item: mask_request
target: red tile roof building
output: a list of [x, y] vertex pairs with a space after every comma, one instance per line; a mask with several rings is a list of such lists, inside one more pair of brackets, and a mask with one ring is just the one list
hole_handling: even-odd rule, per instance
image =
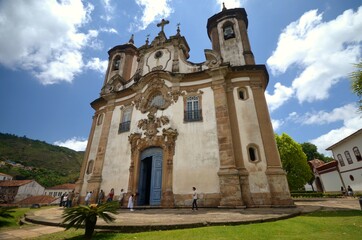
[[31, 196], [43, 195], [44, 191], [45, 188], [38, 183], [34, 180], [6, 180], [4, 181], [0, 181], [0, 203], [15, 203], [24, 199]]

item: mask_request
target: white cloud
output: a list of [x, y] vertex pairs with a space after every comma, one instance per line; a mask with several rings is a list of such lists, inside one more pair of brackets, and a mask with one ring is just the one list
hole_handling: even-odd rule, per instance
[[137, 20], [136, 25], [137, 30], [142, 30], [146, 29], [149, 24], [155, 21], [159, 21], [163, 18], [167, 18], [173, 11], [172, 7], [169, 4], [170, 0], [160, 0], [156, 1], [152, 0], [136, 0], [137, 5], [141, 7], [143, 11], [141, 19], [138, 19], [138, 17], [135, 17], [135, 20]]
[[266, 98], [270, 111], [273, 111], [278, 108], [293, 95], [294, 92], [292, 88], [288, 88], [288, 87], [282, 85], [281, 83], [277, 82], [274, 86], [274, 94], [272, 95], [269, 94], [267, 90], [265, 93]]
[[18, 1], [0, 1], [0, 63], [9, 68], [16, 69], [24, 69], [29, 71], [44, 84], [52, 84], [64, 81], [71, 82], [76, 74], [81, 73], [83, 65], [82, 49], [88, 45], [99, 34], [95, 31], [90, 31], [86, 33], [79, 32], [79, 28], [90, 20], [89, 14], [91, 13], [94, 7], [90, 4], [86, 6], [79, 0], [60, 1], [54, 0], [44, 1], [28, 0]]
[[72, 138], [67, 140], [63, 142], [62, 141], [58, 141], [54, 142], [54, 145], [65, 147], [72, 149], [76, 151], [85, 151], [87, 144], [87, 140], [83, 138], [80, 138], [74, 137]]
[[325, 149], [356, 131], [362, 128], [362, 123], [361, 116], [358, 112], [357, 104], [347, 104], [347, 105], [334, 109], [330, 112], [321, 111], [314, 113], [306, 113], [302, 115], [299, 115], [295, 112], [290, 113], [287, 120], [291, 120], [299, 123], [308, 124], [324, 124], [336, 122], [340, 121], [343, 122], [343, 126], [339, 128], [334, 129], [323, 135], [317, 138], [307, 141], [315, 144], [318, 148], [318, 152], [331, 156], [331, 152], [325, 150]]
[[355, 103], [351, 103], [338, 108], [333, 109], [331, 112], [322, 111], [314, 112], [309, 112], [305, 113], [302, 117], [294, 113], [293, 119], [297, 122], [304, 124], [309, 125], [313, 124], [322, 125], [339, 121], [345, 121], [348, 119], [359, 116], [358, 115], [357, 108]]
[[274, 132], [275, 131], [276, 131], [285, 123], [281, 120], [279, 120], [271, 119], [272, 124]]
[[87, 68], [97, 71], [103, 74], [106, 72], [108, 65], [108, 61], [106, 60], [101, 60], [98, 58], [92, 58], [86, 65]]
[[352, 118], [348, 119], [344, 121], [344, 125], [340, 128], [336, 129], [334, 129], [323, 135], [317, 138], [307, 141], [312, 143], [318, 147], [318, 152], [322, 153], [326, 155], [331, 156], [332, 155], [331, 151], [326, 151], [325, 149], [340, 141], [341, 140], [346, 137], [353, 133], [362, 128], [361, 120], [361, 116], [355, 116]]
[[105, 15], [101, 15], [100, 18], [108, 22], [109, 21], [113, 18], [114, 8], [111, 3], [111, 0], [102, 0], [101, 3], [102, 3], [105, 10]]
[[118, 34], [118, 31], [116, 29], [112, 28], [101, 28], [100, 31], [102, 32], [113, 33]]
[[240, 8], [243, 4], [244, 6], [247, 0], [216, 0], [217, 3], [220, 7], [220, 11], [223, 7], [223, 2], [225, 6], [228, 9], [236, 8]]
[[[353, 63], [361, 61], [362, 23], [362, 6], [355, 12], [352, 10], [347, 10], [335, 19], [328, 22], [322, 22], [323, 14], [317, 14], [317, 10], [312, 10], [302, 15], [301, 18], [287, 26], [280, 35], [277, 47], [267, 62], [274, 75], [286, 72], [289, 68], [294, 67], [298, 68], [300, 73], [293, 81], [291, 88], [294, 90], [296, 96], [300, 102], [306, 101], [311, 102], [328, 98], [330, 88], [343, 78], [348, 76], [354, 69]], [[280, 107], [286, 100], [284, 97], [279, 105], [275, 103], [274, 105]], [[315, 90], [318, 85], [318, 91]], [[294, 97], [290, 94], [289, 97]]]

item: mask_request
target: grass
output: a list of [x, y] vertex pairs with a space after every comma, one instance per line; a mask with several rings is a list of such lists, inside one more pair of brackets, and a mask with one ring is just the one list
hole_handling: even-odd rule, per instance
[[[177, 240], [189, 239], [206, 240], [251, 240], [266, 239], [270, 240], [309, 239], [328, 240], [346, 239], [351, 240], [361, 239], [362, 227], [362, 211], [353, 210], [347, 211], [322, 211], [300, 216], [294, 218], [272, 222], [246, 225], [232, 226], [220, 226], [168, 231], [161, 231], [137, 233], [96, 233], [93, 239], [98, 240], [102, 239], [106, 240], [131, 239], [144, 240], [142, 239], [153, 240], [166, 240], [170, 239]], [[41, 236], [36, 239], [49, 240], [67, 239], [76, 240], [83, 239], [84, 230], [67, 230], [69, 231], [60, 232], [53, 234]]]
[[[21, 218], [27, 213], [39, 210], [40, 209], [22, 208], [14, 208], [10, 210], [10, 215], [13, 217], [9, 218], [0, 217], [0, 231], [19, 228], [20, 224], [19, 223]], [[44, 208], [45, 207], [41, 208], [44, 209]]]
[[15, 208], [10, 210], [10, 215], [13, 216], [8, 218], [0, 217], [0, 231], [4, 229], [2, 228], [6, 228], [6, 229], [19, 227], [19, 223], [20, 219], [24, 216], [24, 214], [32, 210], [29, 208]]

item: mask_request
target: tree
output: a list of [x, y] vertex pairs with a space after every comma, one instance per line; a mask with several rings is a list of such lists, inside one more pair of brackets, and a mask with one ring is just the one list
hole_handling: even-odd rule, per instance
[[359, 108], [361, 112], [362, 110], [362, 62], [355, 64], [356, 69], [357, 70], [350, 74], [350, 75], [352, 91], [354, 93], [359, 97]]
[[283, 168], [286, 171], [288, 183], [291, 190], [297, 190], [301, 188], [311, 179], [313, 175], [309, 166], [307, 162], [307, 156], [303, 151], [301, 145], [294, 141], [291, 137], [284, 133], [280, 136], [276, 135], [276, 139], [277, 145], [281, 160]]
[[70, 208], [65, 209], [62, 217], [64, 218], [63, 222], [66, 226], [66, 230], [67, 230], [73, 227], [77, 229], [85, 225], [85, 232], [84, 239], [91, 239], [95, 228], [98, 217], [102, 218], [105, 222], [109, 223], [110, 222], [114, 222], [115, 218], [109, 214], [114, 213], [115, 214], [119, 206], [118, 202], [112, 201], [114, 202], [108, 202], [104, 204], [96, 205], [98, 204], [92, 204], [88, 206], [82, 205], [76, 207]]
[[325, 162], [329, 162], [335, 159], [325, 156], [325, 155], [318, 152], [317, 150], [317, 146], [313, 144], [308, 142], [303, 142], [305, 143], [301, 143], [301, 146], [303, 151], [306, 155], [307, 157], [307, 161], [314, 160], [312, 159], [317, 159], [321, 160]]
[[317, 150], [317, 146], [308, 142], [305, 142], [301, 144], [302, 149], [304, 153], [305, 153], [307, 157], [307, 161], [312, 160], [318, 158], [316, 159], [320, 159], [316, 156], [319, 154]]

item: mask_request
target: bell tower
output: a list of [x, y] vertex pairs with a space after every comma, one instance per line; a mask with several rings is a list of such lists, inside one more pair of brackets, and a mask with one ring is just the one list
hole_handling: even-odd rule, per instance
[[248, 24], [247, 14], [244, 8], [226, 9], [224, 5], [222, 11], [208, 19], [207, 27], [208, 35], [212, 43], [212, 49], [220, 54], [224, 62], [228, 62], [232, 66], [255, 65], [254, 57], [251, 49], [247, 32]]

